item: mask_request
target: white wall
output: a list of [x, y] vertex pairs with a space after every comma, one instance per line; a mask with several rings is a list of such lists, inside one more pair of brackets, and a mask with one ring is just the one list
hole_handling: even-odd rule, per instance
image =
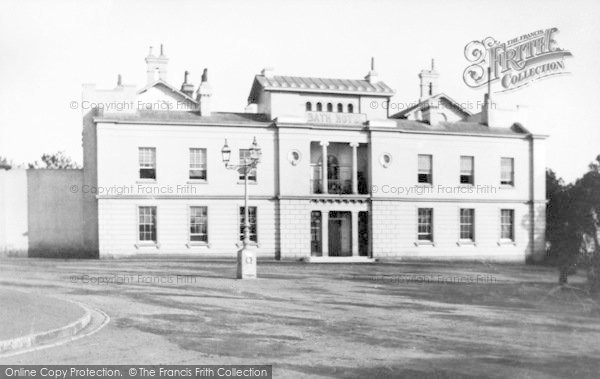
[[27, 191], [27, 172], [23, 169], [14, 169], [12, 170], [0, 170], [0, 255], [8, 255], [27, 256], [28, 246]]
[[[138, 199], [134, 200], [112, 199], [100, 199], [99, 204], [99, 212], [100, 254], [101, 258], [135, 255], [154, 255], [177, 254], [234, 256], [239, 248], [239, 208], [243, 206], [243, 199], [216, 199]], [[278, 233], [275, 227], [277, 218], [275, 202], [265, 200], [251, 200], [249, 206], [257, 206], [257, 226], [258, 244], [255, 252], [260, 256], [273, 257], [276, 247]], [[137, 247], [138, 239], [138, 206], [157, 206], [157, 246]], [[189, 238], [189, 206], [208, 206], [208, 246], [188, 246]]]
[[[112, 187], [132, 186], [135, 194], [144, 195], [143, 188], [153, 188], [157, 190], [172, 190], [171, 196], [186, 195], [185, 190], [192, 184], [197, 195], [234, 195], [243, 196], [243, 181], [239, 181], [237, 172], [225, 168], [222, 159], [221, 151], [226, 137], [232, 151], [231, 158], [232, 163], [238, 162], [239, 149], [246, 149], [250, 147], [255, 136], [262, 150], [262, 160], [258, 167], [256, 184], [250, 184], [252, 196], [274, 196], [275, 186], [274, 175], [275, 167], [274, 130], [268, 128], [220, 127], [198, 126], [106, 124], [102, 123], [97, 126], [98, 146], [98, 188], [105, 189]], [[189, 148], [207, 148], [207, 183], [191, 182], [189, 178]], [[138, 147], [156, 147], [156, 182], [150, 182], [139, 179]]]
[[[530, 250], [529, 229], [529, 208], [527, 204], [512, 202], [503, 203], [455, 202], [435, 202], [425, 201], [421, 202], [373, 201], [372, 206], [373, 256], [377, 258], [398, 257], [445, 260], [468, 259], [525, 262]], [[459, 208], [475, 208], [475, 245], [459, 245]], [[418, 208], [433, 208], [433, 233], [434, 245], [417, 245], [417, 222]], [[515, 244], [506, 244], [500, 242], [500, 209], [515, 209]]]
[[[372, 185], [377, 187], [377, 192], [372, 195], [379, 198], [399, 198], [452, 199], [513, 200], [526, 201], [530, 199], [530, 173], [529, 140], [522, 138], [494, 138], [474, 136], [430, 135], [419, 134], [373, 132], [371, 141], [372, 179]], [[433, 184], [431, 191], [421, 194], [407, 193], [407, 190], [421, 184], [417, 183], [418, 154], [429, 154], [433, 156]], [[470, 194], [468, 186], [454, 191], [454, 187], [461, 187], [459, 180], [461, 155], [474, 157], [475, 171], [475, 184]], [[515, 183], [514, 187], [500, 187], [500, 157], [514, 157]], [[379, 157], [385, 152], [392, 154], [392, 164], [386, 169], [379, 164]], [[538, 176], [536, 180], [536, 188], [545, 191], [543, 176]], [[496, 191], [486, 193], [484, 185], [494, 187]], [[545, 162], [540, 154], [541, 166]], [[542, 192], [538, 192], [538, 196], [546, 196]]]

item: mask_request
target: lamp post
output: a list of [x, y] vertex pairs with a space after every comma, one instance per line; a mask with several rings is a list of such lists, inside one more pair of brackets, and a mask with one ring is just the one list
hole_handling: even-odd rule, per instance
[[257, 277], [256, 272], [256, 257], [253, 251], [249, 250], [249, 227], [250, 229], [248, 202], [249, 198], [248, 189], [248, 176], [251, 171], [256, 168], [260, 160], [262, 153], [255, 136], [253, 142], [249, 150], [251, 155], [245, 158], [236, 164], [230, 162], [231, 156], [231, 150], [227, 143], [227, 139], [225, 139], [225, 143], [221, 151], [223, 162], [227, 169], [235, 170], [244, 174], [244, 215], [243, 236], [242, 247], [237, 254], [237, 279], [254, 279]]

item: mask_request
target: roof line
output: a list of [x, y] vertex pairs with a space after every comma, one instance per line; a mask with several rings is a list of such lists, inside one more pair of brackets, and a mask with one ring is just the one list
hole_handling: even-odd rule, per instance
[[287, 87], [274, 87], [266, 86], [262, 88], [266, 91], [279, 92], [294, 92], [317, 93], [328, 93], [350, 95], [363, 95], [383, 97], [389, 97], [395, 94], [395, 91], [389, 92], [378, 92], [360, 91], [338, 90], [325, 89], [315, 88], [309, 88]]
[[398, 115], [402, 116], [414, 110], [427, 103], [429, 100], [442, 97], [446, 99], [460, 111], [464, 113], [468, 116], [473, 116], [473, 114], [469, 111], [463, 107], [456, 101], [449, 96], [442, 92], [437, 94], [429, 97], [402, 111], [398, 112], [391, 116], [392, 118]]
[[147, 85], [138, 91], [137, 94], [139, 95], [145, 92], [151, 88], [159, 84], [161, 84], [165, 86], [169, 89], [178, 94], [191, 101], [195, 104], [198, 104], [196, 100], [181, 91], [172, 85], [167, 82], [162, 80], [163, 79], [159, 79], [154, 82]]
[[93, 123], [103, 123], [126, 124], [138, 124], [161, 125], [174, 125], [193, 126], [197, 126], [242, 127], [260, 127], [264, 128], [273, 127], [274, 123], [271, 121], [267, 121], [263, 123], [251, 122], [246, 124], [242, 123], [227, 123], [221, 122], [217, 123], [211, 122], [189, 121], [178, 121], [156, 120], [125, 120], [113, 118], [93, 118]]

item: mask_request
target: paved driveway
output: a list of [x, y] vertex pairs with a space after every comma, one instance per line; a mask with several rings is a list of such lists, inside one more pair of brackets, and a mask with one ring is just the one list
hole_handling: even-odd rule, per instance
[[530, 266], [458, 263], [454, 264], [416, 263], [357, 265], [322, 265], [265, 261], [259, 263], [259, 281], [236, 281], [234, 260], [147, 260], [75, 261], [20, 259], [1, 260], [0, 286], [60, 295], [103, 309], [111, 318], [111, 322], [95, 335], [65, 345], [4, 359], [1, 363], [92, 364], [273, 364], [275, 377], [394, 377], [400, 375], [447, 377], [596, 377], [600, 369], [600, 311], [597, 302], [574, 290], [553, 292], [557, 277], [555, 270]]

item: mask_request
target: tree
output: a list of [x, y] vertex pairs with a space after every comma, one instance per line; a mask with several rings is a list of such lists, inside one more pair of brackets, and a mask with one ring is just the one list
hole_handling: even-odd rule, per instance
[[600, 156], [598, 156], [587, 173], [573, 184], [565, 185], [551, 170], [547, 171], [547, 193], [548, 197], [547, 214], [547, 239], [550, 244], [549, 256], [555, 260], [559, 269], [559, 283], [563, 285], [567, 284], [568, 275], [578, 266], [585, 268], [587, 272], [588, 283], [590, 291], [600, 291]]
[[582, 235], [583, 251], [582, 262], [587, 269], [587, 275], [588, 281], [591, 291], [595, 292], [600, 290], [600, 154], [594, 162], [590, 164], [588, 172], [580, 179], [576, 183], [576, 196], [582, 204], [580, 218], [580, 231]]
[[69, 157], [65, 155], [63, 151], [59, 151], [53, 154], [49, 154], [47, 153], [42, 155], [41, 159], [45, 166], [46, 167], [41, 166], [37, 161], [29, 164], [29, 168], [37, 169], [41, 168], [54, 169], [77, 169], [82, 168]]
[[0, 156], [0, 170], [4, 169], [5, 170], [9, 170], [11, 169], [13, 165], [12, 161], [9, 161], [8, 158], [4, 157], [5, 156]]
[[564, 185], [563, 179], [558, 178], [552, 170], [548, 170], [546, 174], [547, 192], [546, 237], [550, 245], [548, 257], [559, 267], [559, 284], [567, 284], [568, 274], [574, 270], [579, 252], [580, 243], [580, 235], [578, 231], [576, 212], [576, 204], [573, 198], [573, 189], [572, 185]]

